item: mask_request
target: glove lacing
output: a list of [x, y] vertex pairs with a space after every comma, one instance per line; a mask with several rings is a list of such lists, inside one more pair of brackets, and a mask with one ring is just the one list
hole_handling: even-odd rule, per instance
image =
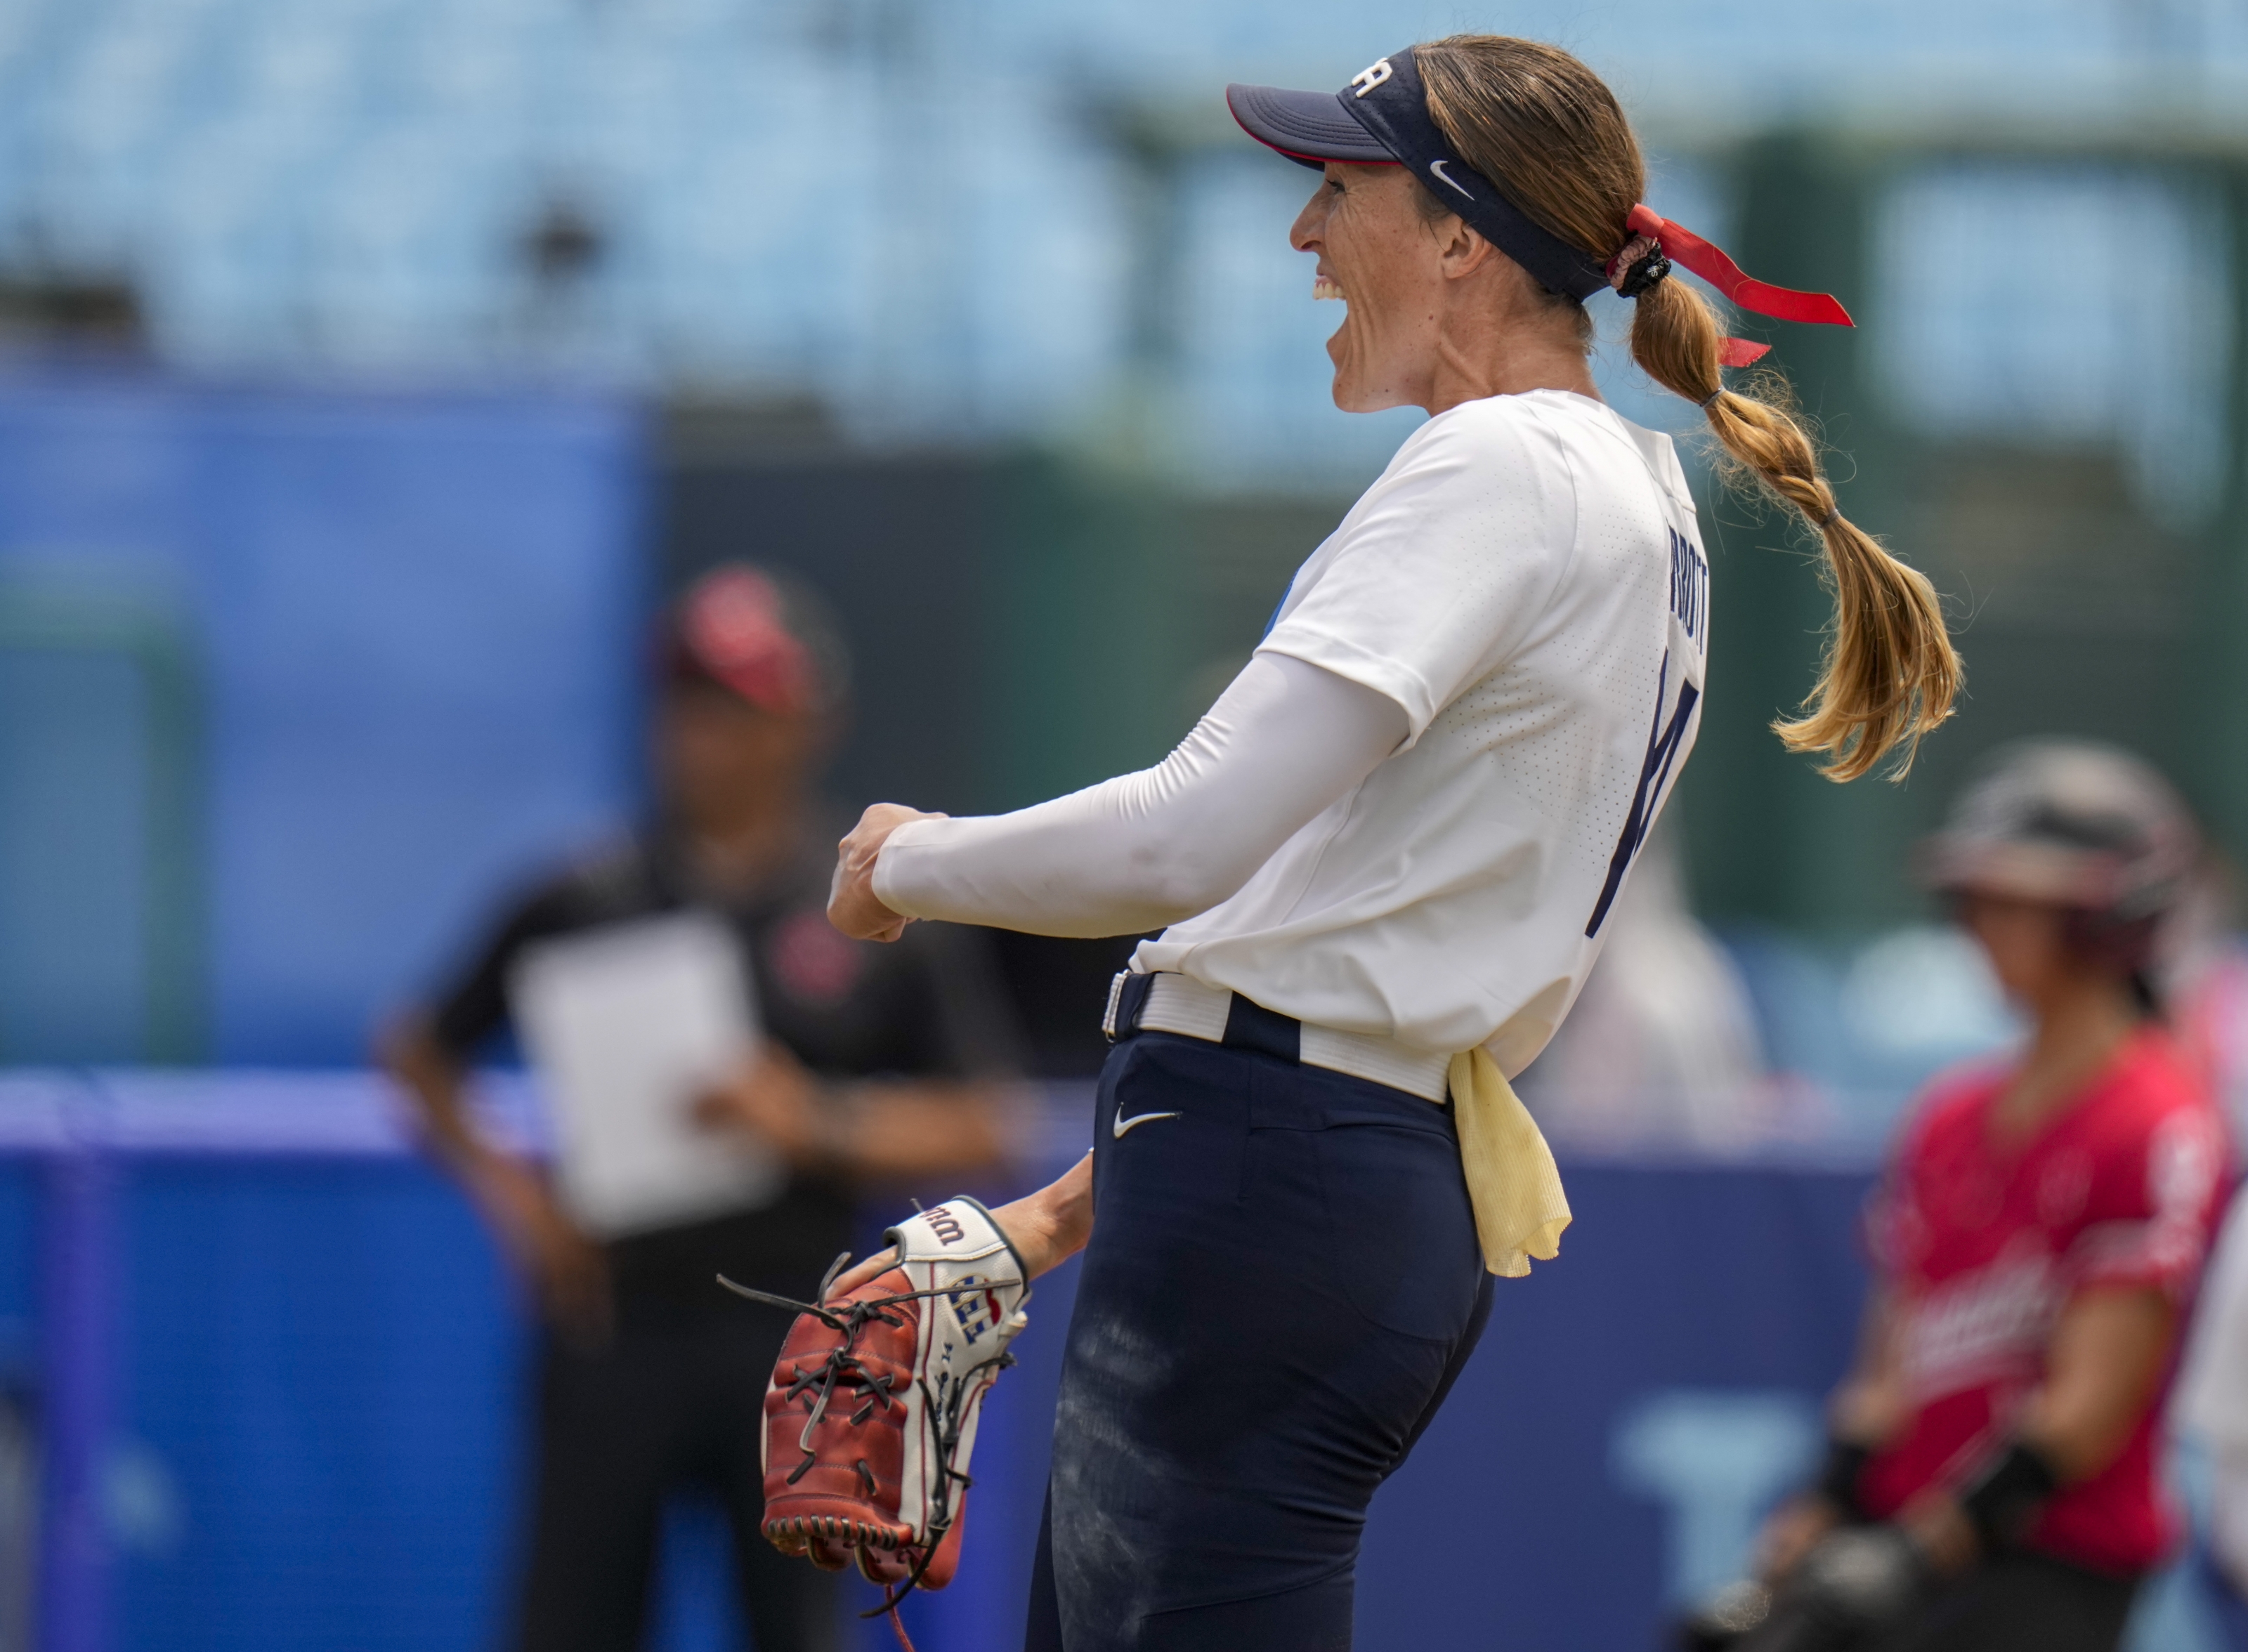
[[[908, 1322], [887, 1312], [901, 1303], [926, 1298], [954, 1298], [989, 1288], [974, 1284], [929, 1289], [858, 1300], [838, 1310], [819, 1303], [805, 1303], [740, 1285], [721, 1274], [716, 1282], [746, 1299], [812, 1315], [846, 1339], [812, 1371], [800, 1366], [785, 1397], [792, 1403], [808, 1389], [817, 1388], [817, 1397], [798, 1443], [805, 1458], [787, 1477], [793, 1485], [818, 1460], [811, 1441], [839, 1386], [861, 1388], [867, 1395], [847, 1422], [858, 1427], [890, 1402], [893, 1377], [869, 1374], [853, 1352], [860, 1334], [871, 1321], [906, 1329]], [[935, 1420], [939, 1474], [927, 1542], [910, 1575], [900, 1585], [885, 1585], [884, 1604], [860, 1614], [864, 1619], [888, 1614], [908, 1652], [914, 1652], [896, 1612], [901, 1602], [919, 1584], [956, 1518], [952, 1486], [972, 1490], [973, 1477], [952, 1466], [975, 1377], [984, 1371], [1007, 1369], [1017, 1363], [1012, 1353], [1004, 1351], [968, 1369], [956, 1379], [940, 1377], [938, 1392], [933, 1392], [925, 1378], [915, 1378], [928, 1416]], [[819, 1288], [821, 1297], [850, 1258], [846, 1251], [832, 1265]], [[863, 1457], [855, 1465], [872, 1492], [874, 1477]]]

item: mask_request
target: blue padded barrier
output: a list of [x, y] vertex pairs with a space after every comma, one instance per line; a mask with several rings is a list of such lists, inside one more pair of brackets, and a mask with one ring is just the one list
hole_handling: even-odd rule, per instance
[[[93, 1498], [93, 1552], [46, 1554], [42, 1611], [50, 1651], [466, 1652], [489, 1645], [504, 1608], [518, 1461], [521, 1306], [471, 1211], [413, 1152], [396, 1099], [364, 1073], [0, 1076], [0, 1357], [35, 1319], [55, 1490]], [[1501, 1285], [1489, 1333], [1437, 1423], [1375, 1503], [1359, 1580], [1359, 1645], [1366, 1651], [1642, 1652], [1670, 1605], [1737, 1566], [1753, 1522], [1816, 1452], [1818, 1400], [1846, 1359], [1863, 1282], [1853, 1233], [1867, 1176], [1853, 1169], [1573, 1163], [1565, 1168], [1577, 1217], [1558, 1261]], [[1073, 1265], [1038, 1283], [1021, 1356], [986, 1413], [960, 1581], [906, 1608], [922, 1652], [1006, 1652], [1018, 1639]], [[716, 1652], [730, 1618], [706, 1539], [670, 1569], [662, 1652]], [[2138, 1652], [2203, 1652], [2210, 1612], [2185, 1577], [2166, 1582]], [[537, 1111], [525, 1085], [504, 1079], [487, 1086], [492, 1128], [536, 1149]], [[1058, 1169], [1083, 1148], [1083, 1091], [1056, 1091], [1040, 1156]], [[861, 1652], [891, 1643], [884, 1627], [860, 1625]]]
[[[127, 615], [200, 673], [199, 779], [202, 812], [187, 825], [204, 915], [194, 959], [202, 1029], [195, 1046], [158, 1058], [303, 1065], [356, 1063], [374, 1017], [427, 979], [496, 893], [629, 813], [638, 795], [644, 469], [637, 415], [621, 404], [553, 395], [387, 395], [184, 387], [159, 378], [0, 376], [0, 607], [80, 614], [89, 637]], [[38, 681], [4, 704], [10, 753], [68, 747], [78, 726], [60, 720], [79, 701]], [[36, 840], [43, 881], [60, 889], [112, 888], [120, 849], [50, 832]], [[92, 931], [61, 915], [45, 933], [0, 925], [0, 980], [32, 969]], [[127, 1026], [99, 1048], [13, 1049], [0, 1059], [149, 1059]], [[9, 789], [0, 785], [0, 843], [24, 837]], [[134, 792], [119, 778], [88, 809], [130, 812]], [[91, 962], [82, 971], [106, 1003], [134, 1001]], [[117, 750], [138, 750], [120, 712]]]

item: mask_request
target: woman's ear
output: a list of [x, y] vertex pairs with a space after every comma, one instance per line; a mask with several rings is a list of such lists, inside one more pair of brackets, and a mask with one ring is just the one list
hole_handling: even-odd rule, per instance
[[1438, 242], [1440, 259], [1444, 275], [1450, 279], [1463, 279], [1487, 268], [1498, 255], [1491, 243], [1457, 216], [1449, 214], [1430, 227]]

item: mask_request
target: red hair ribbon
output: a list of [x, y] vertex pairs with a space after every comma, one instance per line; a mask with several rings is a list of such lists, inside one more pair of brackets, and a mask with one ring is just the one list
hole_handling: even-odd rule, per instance
[[[1664, 256], [1710, 284], [1729, 301], [1740, 307], [1780, 319], [1799, 323], [1854, 326], [1845, 308], [1831, 294], [1799, 291], [1750, 278], [1724, 250], [1641, 204], [1635, 206], [1626, 222], [1630, 231], [1659, 241]], [[1722, 358], [1726, 367], [1747, 366], [1766, 353], [1770, 346], [1730, 337], [1723, 343]]]

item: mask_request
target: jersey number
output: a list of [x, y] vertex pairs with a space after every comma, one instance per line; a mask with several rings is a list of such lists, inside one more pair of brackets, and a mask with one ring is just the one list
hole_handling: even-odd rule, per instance
[[1666, 652], [1658, 682], [1658, 696], [1650, 737], [1629, 812], [1611, 860], [1604, 886], [1585, 931], [1586, 937], [1593, 938], [1607, 915], [1652, 822], [1667, 778], [1681, 748], [1700, 690], [1692, 682], [1683, 682], [1677, 703], [1666, 725], [1662, 714], [1661, 685], [1667, 680], [1668, 655]]

